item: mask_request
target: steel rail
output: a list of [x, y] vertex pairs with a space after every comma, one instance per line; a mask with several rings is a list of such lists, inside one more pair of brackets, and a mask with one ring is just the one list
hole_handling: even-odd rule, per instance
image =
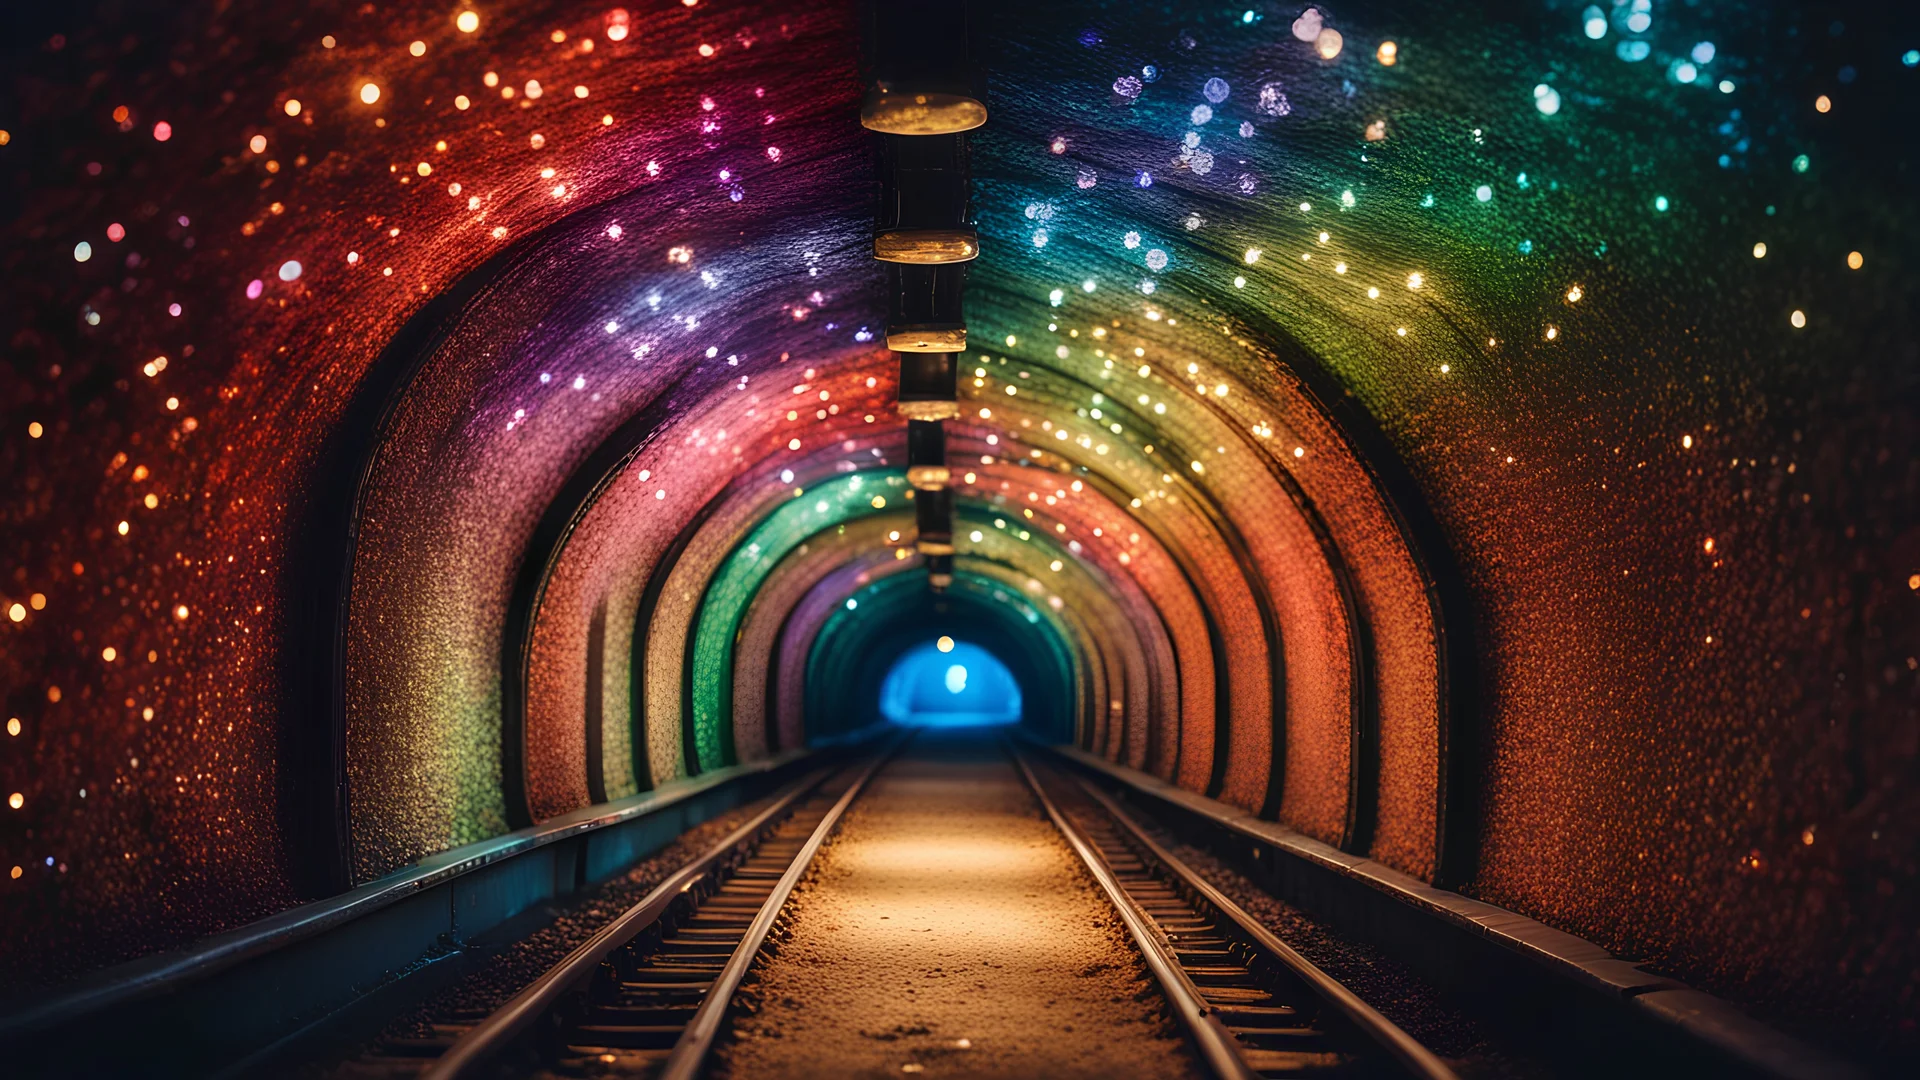
[[[268, 963], [315, 939], [358, 923], [378, 920], [405, 902], [553, 847], [634, 823], [676, 807], [683, 808], [727, 786], [787, 768], [827, 746], [849, 744], [872, 734], [870, 730], [815, 741], [814, 747], [670, 783], [652, 791], [568, 813], [548, 822], [432, 855], [338, 895], [312, 901], [183, 946], [97, 971], [51, 996], [14, 996], [0, 987], [0, 1048], [9, 1053], [76, 1022], [124, 1026], [124, 1020], [101, 1020], [111, 1009], [141, 1016], [174, 1005], [249, 964]], [[366, 980], [417, 961], [416, 952], [378, 955], [362, 966]], [[313, 1014], [339, 1008], [340, 1002], [322, 998], [310, 1001], [274, 1021], [284, 1026], [305, 1025]], [[290, 970], [270, 976], [276, 986], [301, 977]], [[442, 901], [450, 916], [460, 905]], [[462, 928], [448, 923], [441, 932], [454, 933]]]
[[830, 768], [813, 772], [791, 786], [779, 799], [656, 886], [647, 895], [478, 1024], [461, 1035], [422, 1076], [420, 1080], [450, 1080], [467, 1075], [505, 1050], [519, 1035], [595, 973], [610, 956], [668, 913], [673, 903], [721, 863], [824, 783], [834, 770]]
[[1160, 866], [1227, 920], [1255, 947], [1283, 965], [1338, 1014], [1388, 1054], [1409, 1074], [1431, 1080], [1458, 1080], [1456, 1073], [1432, 1052], [1290, 946], [1148, 834], [1117, 802], [1081, 777], [1072, 780], [1108, 813]]
[[1181, 1024], [1210, 1072], [1217, 1077], [1239, 1080], [1257, 1080], [1258, 1075], [1249, 1068], [1238, 1051], [1236, 1040], [1214, 1013], [1161, 938], [1082, 833], [1055, 804], [1018, 748], [1008, 741], [1005, 748], [1048, 815], [1091, 874], [1121, 918]]
[[779, 913], [820, 849], [864, 787], [907, 741], [905, 737], [877, 756], [859, 775], [826, 814], [794, 858], [755, 917], [745, 935], [701, 1001], [699, 1006], [655, 1080], [693, 1080], [703, 1073], [708, 1056], [723, 1027], [733, 997], [758, 954]]

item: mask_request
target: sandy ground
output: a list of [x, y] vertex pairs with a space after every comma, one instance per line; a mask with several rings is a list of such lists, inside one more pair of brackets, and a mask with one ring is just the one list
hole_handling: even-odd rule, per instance
[[721, 1050], [720, 1072], [739, 1080], [779, 1077], [1189, 1077], [1199, 1075], [1119, 922], [991, 737], [926, 731], [876, 779], [853, 808], [787, 911], [792, 934], [762, 966], [746, 997], [758, 1010], [735, 1023], [736, 1042]]

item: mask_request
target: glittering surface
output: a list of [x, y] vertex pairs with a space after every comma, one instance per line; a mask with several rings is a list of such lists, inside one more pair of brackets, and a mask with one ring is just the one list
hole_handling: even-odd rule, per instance
[[[1351, 10], [977, 4], [992, 120], [972, 137], [980, 236], [949, 456], [959, 501], [955, 586], [1070, 648], [1077, 739], [1093, 749], [1594, 939], [1814, 1037], [1914, 1051], [1920, 976], [1915, 763], [1916, 446], [1910, 151], [1920, 40], [1889, 6], [1536, 2], [1481, 7], [1372, 3]], [[619, 22], [571, 4], [513, 3], [460, 12], [412, 3], [308, 10], [135, 4], [95, 19], [50, 10], [7, 45], [0, 162], [8, 194], [0, 468], [0, 682], [10, 729], [0, 743], [0, 950], [8, 976], [43, 983], [294, 904], [320, 855], [287, 827], [288, 732], [329, 722], [298, 675], [323, 632], [304, 546], [331, 469], [363, 470], [346, 604], [344, 774], [353, 874], [362, 879], [504, 828], [502, 660], [516, 583], [529, 573], [524, 810], [537, 819], [833, 728], [804, 712], [807, 660], [826, 637], [859, 648], [859, 600], [905, 596], [920, 560], [893, 556], [906, 502], [878, 275], [866, 254], [870, 144], [855, 124], [857, 37], [850, 8], [664, 4]], [[562, 492], [585, 492], [549, 548], [532, 549]], [[339, 463], [360, 414], [380, 417], [358, 458]], [[600, 774], [590, 775], [587, 718], [597, 706]]]
[[[1072, 384], [1036, 366], [1031, 367], [982, 358], [963, 388], [979, 421], [994, 421], [979, 436], [1003, 456], [1026, 464], [1070, 472], [1083, 469], [1115, 485], [1144, 529], [1160, 532], [1217, 624], [1220, 665], [1225, 668], [1227, 729], [1240, 749], [1227, 751], [1228, 797], [1255, 810], [1264, 801], [1272, 737], [1272, 661], [1255, 590], [1259, 584], [1217, 522], [1218, 506], [1196, 488], [1190, 467], [1177, 474], [1165, 470], [1167, 451], [1138, 428], [1130, 429], [1116, 417], [1133, 418], [1123, 406], [1099, 391], [1075, 392]], [[1177, 781], [1196, 790], [1208, 789], [1214, 768], [1216, 732], [1211, 713], [1200, 713], [1197, 701], [1190, 704], [1187, 718], [1209, 717], [1206, 722], [1182, 724]], [[1083, 497], [1066, 482], [1058, 495], [1045, 488], [1030, 489], [1022, 496], [1027, 502], [1051, 505]], [[1061, 423], [1046, 418], [1053, 410], [1072, 410], [1075, 419]], [[1216, 672], [1192, 668], [1186, 681], [1191, 684]], [[1136, 526], [1129, 526], [1126, 539], [1132, 545]], [[1094, 540], [1089, 531], [1071, 542]]]
[[907, 549], [899, 545], [914, 529], [911, 513], [903, 506], [893, 514], [873, 514], [799, 544], [768, 576], [768, 582], [756, 592], [742, 620], [734, 655], [731, 688], [733, 707], [731, 724], [737, 758], [745, 761], [805, 743], [803, 714], [797, 708], [769, 725], [769, 718], [778, 715], [777, 702], [780, 692], [790, 673], [779, 668], [779, 645], [796, 607], [809, 592], [822, 586], [823, 580], [844, 573], [845, 579], [827, 587], [836, 600], [872, 580], [876, 572], [907, 564]]
[[822, 626], [836, 611], [843, 610], [845, 601], [855, 592], [912, 569], [905, 559], [871, 569], [859, 564], [844, 564], [806, 593], [791, 611], [787, 628], [779, 638], [776, 668], [779, 673], [777, 712], [777, 727], [783, 731], [812, 732], [842, 730], [836, 717], [807, 717], [805, 671]]
[[[625, 418], [702, 360], [708, 336], [685, 334], [686, 318], [726, 318], [724, 303], [753, 308], [812, 287], [799, 262], [758, 282], [730, 268], [746, 252], [704, 243], [699, 265], [738, 280], [721, 303], [695, 273], [676, 271], [659, 252], [663, 241], [638, 225], [614, 241], [597, 219], [570, 225], [487, 297], [420, 370], [390, 422], [362, 512], [348, 625], [348, 755], [358, 861], [371, 874], [431, 850], [496, 834], [503, 825], [498, 778], [500, 632], [517, 559], [490, 555], [522, 552], [554, 487]], [[696, 419], [676, 442], [677, 461], [653, 463], [654, 515], [685, 515], [708, 496], [732, 447]], [[780, 363], [764, 354], [737, 365], [708, 364], [707, 386], [722, 393]], [[533, 289], [562, 254], [590, 250], [594, 268], [577, 268], [565, 278], [582, 291], [571, 294]], [[645, 219], [653, 199], [644, 191], [603, 214]], [[547, 741], [535, 738], [529, 772], [542, 777], [554, 774]], [[604, 307], [610, 280], [634, 296], [626, 310]], [[534, 801], [545, 814], [573, 807], [548, 796]], [[414, 776], [403, 789], [386, 788], [403, 764]], [[382, 835], [403, 821], [418, 834], [409, 840]], [[468, 572], [421, 573], [422, 565]], [[574, 328], [564, 337], [549, 329], [556, 324]]]
[[[610, 799], [678, 776], [683, 772], [678, 677], [666, 681], [650, 715], [662, 722], [649, 726], [635, 755], [632, 677], [634, 646], [643, 597], [662, 560], [702, 506], [721, 503], [732, 484], [738, 500], [778, 498], [787, 472], [802, 484], [839, 472], [852, 436], [863, 450], [887, 452], [872, 436], [898, 443], [898, 430], [879, 433], [867, 422], [873, 397], [891, 389], [890, 377], [872, 353], [864, 350], [814, 368], [790, 356], [756, 386], [733, 380], [722, 394], [673, 416], [603, 484], [556, 554], [539, 605], [529, 664], [529, 786], [536, 816], [549, 816], [586, 804], [584, 704], [588, 630], [595, 609], [604, 610], [602, 653], [602, 760], [605, 789]], [[842, 390], [842, 400], [870, 408], [793, 409], [802, 397], [815, 406], [827, 384]], [[729, 521], [751, 519], [755, 504], [733, 510]], [[725, 543], [725, 531], [706, 530], [708, 547]], [[803, 438], [799, 450], [787, 449], [795, 437]]]
[[[1213, 722], [1213, 661], [1198, 600], [1153, 534], [1136, 530], [1124, 510], [1078, 481], [1029, 466], [984, 465], [963, 475], [960, 491], [983, 504], [974, 525], [960, 531], [961, 547], [969, 554], [986, 554], [989, 535], [1004, 539], [1035, 531], [1043, 537], [1067, 538], [1062, 568], [1075, 556], [1098, 571], [1098, 579], [1069, 578], [1069, 582], [1093, 581], [1092, 593], [1070, 594], [1070, 604], [1089, 607], [1095, 624], [1129, 631], [1120, 639], [1130, 655], [1128, 689], [1119, 715], [1108, 720], [1124, 729], [1088, 741], [1114, 758], [1142, 765], [1151, 753], [1152, 724], [1173, 741], [1184, 729], [1205, 731], [1210, 741]], [[1051, 558], [1044, 560], [1046, 581], [1056, 577]], [[1170, 775], [1175, 748], [1167, 750], [1165, 774]], [[1118, 601], [1119, 611], [1103, 610], [1110, 601]], [[962, 440], [955, 445], [963, 451], [971, 446]]]
[[[698, 538], [675, 567], [674, 578], [697, 574], [711, 566], [714, 573], [704, 584], [688, 667], [691, 680], [692, 717], [699, 762], [703, 770], [730, 763], [732, 748], [730, 694], [733, 652], [739, 618], [766, 575], [788, 553], [811, 536], [905, 502], [909, 488], [903, 472], [862, 471], [828, 481], [790, 499], [771, 513], [755, 514], [763, 519], [714, 566], [706, 561]], [[685, 636], [658, 624], [671, 617], [666, 611], [656, 614], [654, 636], [662, 641]], [[735, 524], [717, 515], [712, 526], [729, 539], [740, 536]], [[670, 579], [668, 588], [692, 591], [693, 586]]]
[[[1344, 46], [1261, 9], [1159, 22], [1094, 5], [1011, 20], [998, 35], [996, 121], [975, 139], [986, 252], [973, 284], [975, 334], [1025, 363], [1099, 375], [1088, 328], [1107, 324], [1123, 348], [1135, 332], [1155, 373], [1199, 364], [1202, 383], [1256, 399], [1236, 420], [1302, 476], [1328, 451], [1325, 426], [1285, 405], [1286, 368], [1314, 373], [1318, 396], [1375, 424], [1463, 574], [1474, 638], [1479, 759], [1464, 773], [1481, 857], [1457, 869], [1469, 891], [1587, 935], [1819, 1038], [1838, 1024], [1875, 1042], [1914, 1038], [1913, 759], [1913, 354], [1903, 153], [1887, 159], [1875, 134], [1911, 123], [1915, 88], [1893, 29], [1871, 5], [1827, 16], [1774, 7], [1605, 6], [1592, 22], [1574, 5], [1536, 4], [1496, 19], [1463, 7], [1327, 13]], [[1340, 506], [1352, 470], [1310, 488], [1339, 539], [1375, 633], [1382, 729], [1377, 856], [1419, 873], [1432, 869], [1435, 685], [1413, 569], [1377, 510]], [[1141, 389], [1183, 412], [1202, 401], [1193, 383]]]
[[[804, 228], [832, 228], [833, 172], [866, 160], [858, 132], [817, 126], [857, 93], [845, 13], [833, 8], [782, 16], [679, 6], [653, 14], [646, 34], [610, 42], [595, 11], [534, 2], [486, 12], [474, 34], [462, 33], [445, 9], [412, 5], [306, 12], [151, 5], [91, 24], [52, 12], [39, 38], [17, 41], [0, 153], [23, 214], [9, 226], [7, 416], [8, 498], [9, 588], [48, 597], [30, 620], [7, 621], [7, 710], [23, 724], [4, 769], [21, 800], [5, 835], [8, 969], [46, 976], [154, 948], [283, 907], [296, 897], [276, 814], [278, 730], [283, 705], [290, 577], [311, 571], [286, 562], [324, 444], [358, 382], [409, 314], [486, 259], [563, 218], [561, 288], [506, 297], [492, 312], [508, 378], [488, 385], [485, 347], [460, 357], [451, 338], [429, 363], [454, 364], [440, 416], [423, 400], [399, 428], [444, 440], [434, 450], [394, 443], [383, 463], [402, 482], [428, 459], [456, 478], [443, 492], [386, 490], [390, 510], [427, 519], [369, 518], [370, 538], [418, 545], [391, 557], [449, 561], [381, 570], [378, 551], [363, 585], [400, 584], [427, 607], [388, 608], [363, 588], [358, 611], [387, 619], [382, 641], [408, 662], [386, 699], [358, 711], [357, 866], [367, 874], [498, 826], [497, 741], [487, 742], [499, 581], [511, 573], [513, 532], [540, 510], [540, 490], [486, 489], [487, 468], [526, 481], [592, 447], [596, 411], [564, 399], [578, 374], [603, 371], [630, 396], [646, 381], [627, 348], [562, 353], [645, 294], [586, 295], [619, 271], [610, 224], [568, 215], [633, 199], [621, 232], [665, 269], [668, 247], [784, 206], [801, 190], [818, 214]], [[792, 242], [792, 262], [698, 260], [683, 271], [736, 270], [786, 317], [829, 284], [808, 273], [836, 257], [862, 280], [857, 228], [825, 247]], [[549, 438], [531, 455], [498, 444], [513, 410], [552, 399], [579, 441]], [[825, 311], [798, 331], [837, 348], [856, 345]], [[538, 353], [569, 356], [566, 382], [534, 389]], [[555, 315], [544, 349], [513, 319]], [[698, 313], [741, 331], [752, 324], [711, 300]]]
[[[733, 87], [712, 97], [684, 89], [644, 144], [624, 154], [598, 149], [593, 169], [646, 180], [631, 194], [571, 217], [478, 297], [414, 376], [388, 421], [361, 513], [349, 626], [347, 726], [356, 867], [367, 876], [424, 854], [501, 832], [499, 638], [517, 559], [555, 487], [627, 417], [673, 388], [687, 399], [734, 390], [782, 362], [765, 348], [744, 346], [772, 329], [812, 343], [821, 335], [785, 311], [846, 278], [848, 234], [831, 229], [838, 207], [821, 203], [821, 217], [790, 233], [779, 226], [786, 205], [804, 189], [812, 197], [849, 167], [847, 140], [832, 138], [833, 96], [791, 100], [798, 86]], [[584, 803], [577, 723], [566, 740], [529, 739], [528, 770], [536, 816]], [[776, 162], [762, 152], [769, 138], [803, 140]], [[657, 464], [659, 489], [671, 491], [681, 474]], [[715, 170], [755, 196], [735, 201]], [[712, 140], [669, 134], [713, 125]], [[572, 779], [572, 792], [552, 790], [560, 772]], [[755, 66], [752, 76], [803, 77]], [[689, 513], [684, 500], [665, 512]]]

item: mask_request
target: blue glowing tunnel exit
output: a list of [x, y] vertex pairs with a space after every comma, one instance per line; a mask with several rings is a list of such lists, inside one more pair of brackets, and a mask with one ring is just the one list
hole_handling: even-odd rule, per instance
[[912, 648], [897, 661], [881, 684], [880, 710], [893, 723], [914, 726], [960, 726], [1016, 723], [1021, 717], [1022, 699], [1019, 685], [1006, 666], [985, 649], [946, 637]]

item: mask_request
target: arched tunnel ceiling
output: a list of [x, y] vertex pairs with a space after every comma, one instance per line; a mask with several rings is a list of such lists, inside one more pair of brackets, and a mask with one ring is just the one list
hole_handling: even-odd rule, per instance
[[1084, 666], [1075, 670], [1072, 616], [1045, 603], [1035, 603], [1022, 585], [1011, 585], [990, 560], [957, 559], [954, 586], [944, 597], [935, 597], [905, 574], [892, 574], [870, 583], [846, 597], [856, 606], [841, 603], [829, 608], [809, 650], [808, 667], [836, 677], [808, 680], [819, 710], [830, 717], [852, 709], [871, 717], [878, 715], [877, 687], [894, 662], [909, 649], [929, 639], [922, 629], [934, 625], [955, 629], [994, 652], [1014, 673], [1026, 698], [1025, 719], [1047, 737], [1065, 737], [1075, 721], [1071, 704], [1081, 691]]
[[[1912, 119], [1913, 76], [1861, 20], [1837, 33], [1788, 11], [1655, 5], [1650, 30], [1544, 3], [1486, 15], [1381, 2], [1325, 10], [1338, 45], [1278, 7], [1161, 14], [1113, 5], [976, 6], [993, 116], [971, 144], [983, 256], [971, 269], [959, 420], [948, 423], [959, 551], [951, 593], [930, 599], [914, 539], [894, 355], [875, 345], [887, 316], [868, 246], [871, 144], [852, 120], [860, 84], [853, 11], [664, 4], [616, 39], [606, 13], [532, 2], [485, 12], [476, 34], [415, 5], [273, 17], [208, 6], [145, 14], [122, 55], [100, 27], [36, 45], [1, 160], [14, 164], [6, 459], [19, 496], [8, 502], [6, 706], [24, 725], [5, 750], [7, 955], [35, 982], [214, 931], [517, 826], [844, 730], [872, 709], [827, 684], [867, 687], [933, 604], [998, 641], [1064, 738], [1355, 853], [1567, 928], [1760, 1007], [1812, 993], [1848, 1015], [1880, 1017], [1915, 970], [1912, 703], [1914, 361], [1903, 150], [1865, 152], [1863, 121], [1806, 111], [1812, 88], [1879, 97], [1876, 116]], [[43, 92], [92, 69], [104, 74], [75, 102]], [[218, 99], [152, 79], [167, 62]]]

